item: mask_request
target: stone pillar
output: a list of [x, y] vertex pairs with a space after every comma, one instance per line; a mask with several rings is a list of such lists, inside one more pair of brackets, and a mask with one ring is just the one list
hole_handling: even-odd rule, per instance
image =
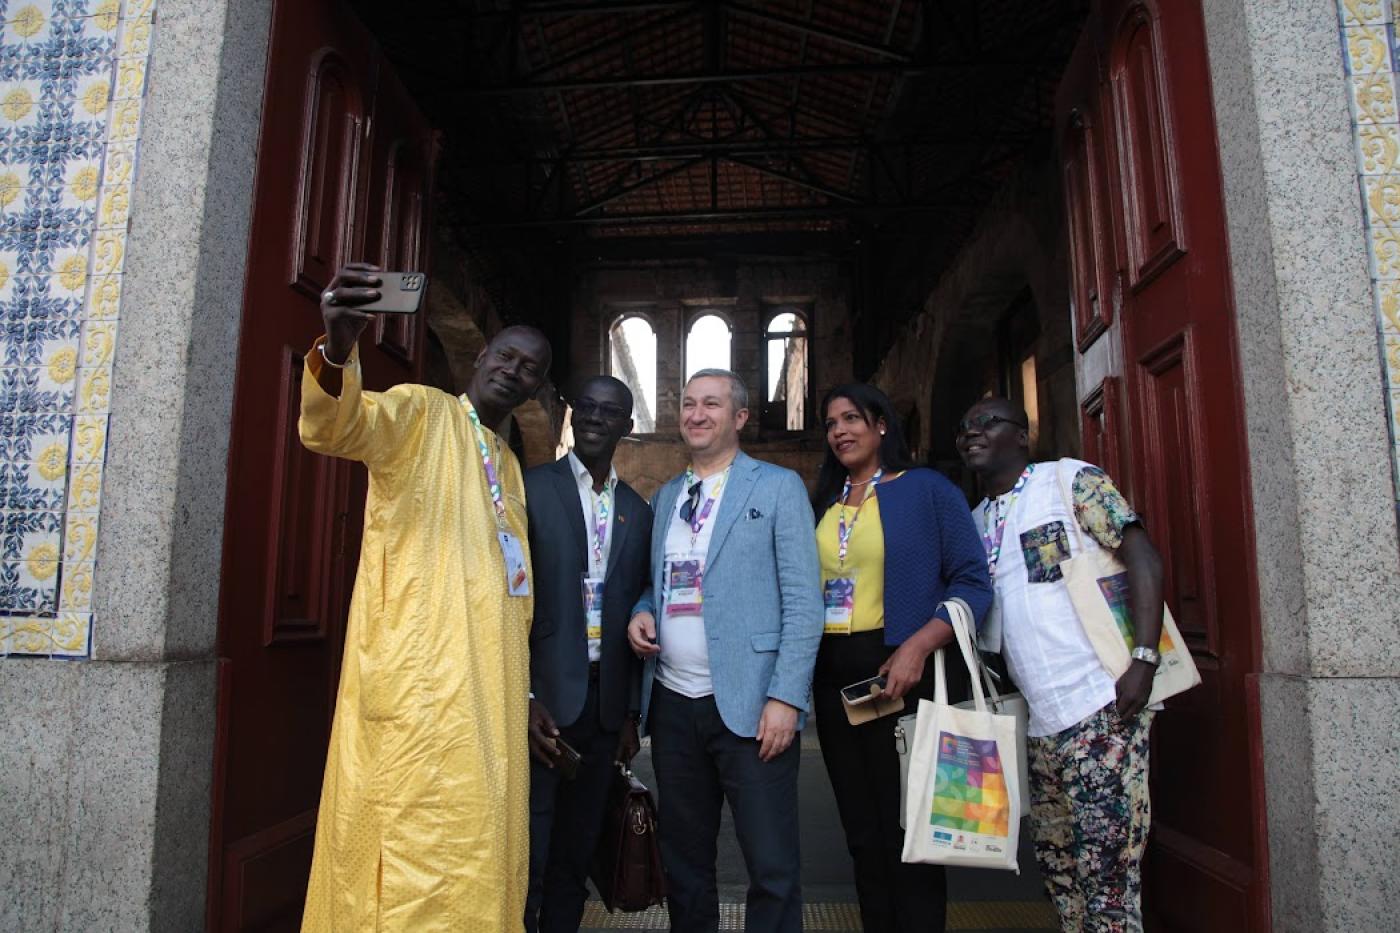
[[[1336, 9], [1325, 3], [1278, 3], [1270, 0], [1204, 0], [1233, 278], [1249, 455], [1263, 667], [1257, 685], [1261, 709], [1274, 929], [1289, 931], [1371, 930], [1393, 913], [1400, 890], [1400, 750], [1400, 639], [1396, 638], [1400, 572], [1391, 448], [1363, 211], [1348, 106], [1349, 87]], [[1388, 7], [1389, 3], [1347, 1], [1346, 7]]]
[[677, 436], [683, 380], [683, 367], [685, 336], [685, 312], [679, 300], [669, 299], [657, 302], [653, 314], [657, 344], [656, 360], [657, 394], [655, 425], [657, 436], [670, 441]]
[[151, 44], [129, 223], [120, 278], [120, 331], [111, 383], [89, 660], [0, 659], [0, 816], [10, 835], [0, 849], [0, 875], [9, 880], [0, 907], [0, 928], [32, 930], [191, 930], [203, 928], [216, 693], [215, 650], [229, 431], [261, 105], [272, 0], [161, 0], [152, 30], [152, 3], [127, 0], [122, 28], [143, 26]]

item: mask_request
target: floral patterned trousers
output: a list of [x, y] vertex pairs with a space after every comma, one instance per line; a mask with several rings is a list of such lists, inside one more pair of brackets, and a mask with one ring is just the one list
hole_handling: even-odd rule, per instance
[[1065, 932], [1141, 933], [1141, 868], [1150, 822], [1148, 779], [1149, 736], [1153, 713], [1146, 709], [1131, 721], [1122, 721], [1112, 702], [1077, 725], [1056, 734], [1029, 738], [1031, 809], [1036, 858]]

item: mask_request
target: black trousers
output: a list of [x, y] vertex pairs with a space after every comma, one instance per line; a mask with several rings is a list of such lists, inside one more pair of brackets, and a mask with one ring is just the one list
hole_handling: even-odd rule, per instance
[[583, 756], [575, 780], [566, 780], [556, 771], [531, 758], [529, 887], [527, 894], [525, 928], [530, 933], [577, 933], [588, 895], [587, 876], [602, 828], [608, 788], [613, 776], [619, 732], [602, 730], [599, 721], [598, 684], [591, 681], [583, 709], [576, 723], [560, 729], [562, 738]]
[[[872, 677], [894, 649], [883, 645], [884, 631], [879, 630], [844, 636], [824, 636], [815, 666], [813, 692], [818, 736], [854, 867], [855, 881], [864, 930], [868, 933], [925, 933], [946, 929], [946, 876], [942, 866], [904, 864], [901, 860], [904, 834], [900, 824], [901, 801], [899, 764], [893, 735], [898, 717], [916, 712], [918, 699], [933, 697], [933, 662], [930, 656], [921, 682], [906, 698], [905, 711], [852, 727], [846, 717], [839, 693], [841, 687]], [[966, 689], [953, 674], [963, 665], [948, 663], [950, 699], [955, 699]]]
[[716, 873], [717, 841], [723, 800], [728, 800], [750, 881], [746, 902], [746, 929], [767, 933], [798, 933], [802, 930], [797, 785], [801, 744], [796, 739], [786, 751], [766, 764], [759, 759], [757, 740], [736, 735], [724, 725], [713, 697], [690, 699], [657, 684], [653, 691], [649, 715], [653, 763], [657, 780], [659, 844], [667, 877], [671, 929], [676, 933], [712, 933], [720, 928]]

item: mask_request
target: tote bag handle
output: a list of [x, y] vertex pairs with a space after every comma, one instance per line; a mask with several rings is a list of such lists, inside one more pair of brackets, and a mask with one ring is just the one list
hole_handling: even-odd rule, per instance
[[[952, 598], [941, 604], [948, 612], [955, 638], [972, 685], [975, 709], [979, 712], [987, 712], [986, 698], [983, 687], [980, 664], [973, 648], [970, 630], [971, 624], [971, 611], [962, 599]], [[940, 648], [935, 654], [935, 702], [941, 705], [948, 705], [946, 671], [944, 657], [944, 649]]]

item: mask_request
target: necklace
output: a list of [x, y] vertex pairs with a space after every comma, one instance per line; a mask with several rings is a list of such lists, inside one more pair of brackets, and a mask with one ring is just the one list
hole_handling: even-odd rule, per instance
[[862, 498], [848, 524], [847, 519], [848, 499], [853, 486], [877, 483], [883, 474], [883, 468], [879, 468], [870, 480], [860, 483], [851, 483], [849, 477], [844, 487], [841, 499], [841, 508], [838, 524], [838, 561], [843, 570], [849, 546], [850, 539], [857, 521], [866, 501], [874, 496], [877, 488], [872, 487], [871, 493]]

